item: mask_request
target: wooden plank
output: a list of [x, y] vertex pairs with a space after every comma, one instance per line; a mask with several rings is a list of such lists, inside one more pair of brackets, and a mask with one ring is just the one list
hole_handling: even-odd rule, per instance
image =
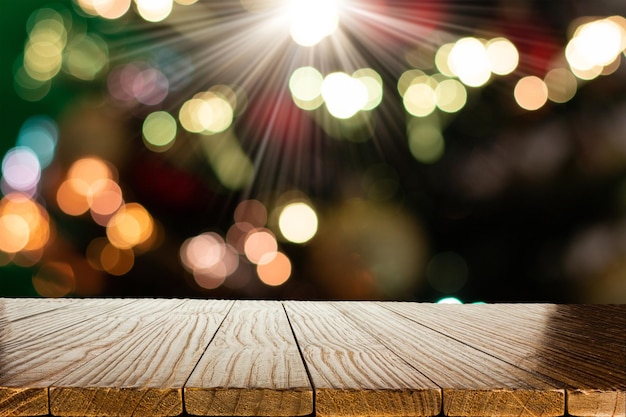
[[282, 304], [274, 301], [238, 301], [233, 307], [186, 384], [184, 394], [185, 408], [188, 414], [210, 416], [301, 416], [313, 413], [313, 391]]
[[521, 369], [440, 333], [429, 329], [373, 303], [344, 302], [331, 304], [363, 327], [383, 344], [400, 355], [409, 363], [443, 388], [443, 410], [445, 415], [454, 416], [497, 416], [506, 417], [529, 416], [560, 416], [564, 414], [565, 402], [564, 390], [549, 380]]
[[315, 408], [317, 416], [430, 416], [439, 414], [441, 410], [441, 392], [438, 386], [369, 334], [349, 320], [336, 309], [326, 303], [316, 302], [292, 302], [284, 302], [285, 308], [310, 374], [315, 391]]
[[143, 314], [135, 319], [131, 330], [111, 344], [98, 355], [90, 358], [81, 365], [51, 384], [49, 391], [51, 413], [58, 416], [176, 416], [183, 412], [183, 387], [231, 306], [232, 301], [208, 300], [184, 300], [168, 311], [161, 307], [162, 303], [173, 302], [166, 300], [139, 300], [135, 303], [155, 312]]
[[626, 402], [626, 306], [557, 305], [537, 304], [513, 304], [437, 306], [422, 304], [385, 303], [385, 307], [439, 332], [446, 334], [498, 358], [535, 373], [542, 374], [559, 381], [567, 386], [567, 413], [574, 416], [625, 416]]
[[58, 309], [74, 302], [72, 299], [58, 298], [53, 299], [43, 298], [21, 298], [19, 299], [0, 299], [0, 320], [4, 319], [6, 322], [15, 321]]
[[[62, 308], [15, 322], [9, 322], [2, 326], [2, 336], [0, 340], [0, 416], [30, 416], [45, 415], [49, 414], [48, 399], [48, 386], [60, 375], [75, 366], [83, 357], [95, 353], [98, 343], [105, 343], [99, 333], [114, 336], [120, 331], [117, 327], [120, 323], [107, 321], [107, 316], [130, 302], [115, 300], [90, 300], [89, 302], [68, 304]], [[78, 309], [82, 303], [90, 308]], [[18, 301], [5, 300], [5, 305]], [[98, 316], [97, 322], [90, 320]]]

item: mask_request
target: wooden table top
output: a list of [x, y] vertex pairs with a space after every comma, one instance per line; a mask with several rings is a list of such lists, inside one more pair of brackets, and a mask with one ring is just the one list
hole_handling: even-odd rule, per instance
[[0, 299], [0, 416], [173, 416], [182, 415], [217, 416], [470, 416], [475, 417], [626, 416], [626, 306], [526, 304], [448, 305], [392, 302], [325, 302], [152, 299]]

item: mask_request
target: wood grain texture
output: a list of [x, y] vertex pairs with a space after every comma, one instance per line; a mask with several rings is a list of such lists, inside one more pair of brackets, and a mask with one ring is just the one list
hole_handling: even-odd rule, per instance
[[509, 417], [524, 416], [559, 416], [564, 414], [565, 400], [564, 391], [547, 379], [523, 370], [465, 344], [416, 323], [399, 315], [395, 315], [380, 305], [372, 303], [339, 302], [331, 304], [343, 313], [362, 326], [386, 346], [401, 356], [410, 364], [443, 388], [443, 413], [450, 416], [505, 416]]
[[[117, 331], [115, 323], [108, 321], [106, 315], [124, 306], [127, 302], [107, 300], [91, 300], [87, 302], [78, 302], [68, 303], [61, 308], [6, 323], [2, 327], [2, 333], [0, 339], [0, 416], [30, 416], [45, 415], [49, 414], [48, 399], [48, 387], [54, 380], [80, 362], [81, 358], [93, 354], [102, 340], [94, 340], [93, 345], [85, 345], [90, 339], [89, 335], [98, 331], [113, 334]], [[23, 300], [4, 300], [3, 306], [9, 311], [13, 310], [17, 311]]]
[[[183, 413], [182, 388], [232, 305], [231, 301], [199, 300], [136, 300], [132, 306], [138, 305], [148, 313], [142, 313], [135, 318], [126, 320], [125, 325], [132, 327], [99, 354], [86, 360], [81, 366], [66, 374], [51, 385], [49, 391], [51, 413], [60, 416], [174, 416]], [[177, 304], [169, 308], [165, 307], [169, 302]]]
[[441, 409], [441, 392], [438, 386], [369, 334], [329, 304], [318, 302], [284, 302], [285, 307], [303, 356], [306, 362], [315, 390], [315, 408], [317, 416], [428, 416], [440, 414]]
[[626, 312], [626, 306], [528, 304], [460, 305], [439, 306], [424, 304], [386, 303], [383, 306], [423, 325], [461, 341], [493, 356], [535, 373], [542, 374], [561, 382], [567, 387], [567, 412], [574, 416], [624, 416], [626, 404]]
[[220, 329], [199, 362], [185, 387], [185, 407], [187, 412], [194, 415], [217, 416], [300, 416], [313, 413], [313, 391], [281, 302], [263, 301], [238, 301], [232, 308]]

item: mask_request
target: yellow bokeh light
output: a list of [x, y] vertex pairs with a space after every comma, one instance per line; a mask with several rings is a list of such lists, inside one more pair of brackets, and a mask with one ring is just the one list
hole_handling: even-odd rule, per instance
[[451, 77], [455, 77], [455, 74], [450, 67], [449, 62], [449, 58], [452, 51], [455, 45], [454, 43], [448, 43], [439, 47], [435, 56], [435, 64], [439, 72], [446, 76]]
[[548, 72], [545, 77], [544, 80], [548, 90], [548, 97], [552, 102], [559, 103], [564, 103], [572, 99], [575, 95], [577, 91], [577, 82], [576, 78], [572, 73], [572, 72], [564, 68], [557, 68]]
[[512, 42], [505, 38], [496, 38], [489, 41], [486, 46], [486, 51], [490, 66], [491, 72], [498, 75], [506, 75], [512, 73], [517, 68], [519, 61], [519, 54], [517, 49]]
[[435, 89], [436, 101], [437, 107], [441, 110], [448, 113], [454, 113], [459, 111], [464, 107], [467, 102], [467, 91], [463, 84], [453, 79], [440, 81]]
[[123, 206], [108, 222], [106, 232], [110, 242], [119, 249], [129, 249], [148, 240], [154, 231], [154, 222], [151, 216], [144, 207], [137, 203], [130, 203]]
[[131, 5], [131, 0], [91, 0], [93, 9], [99, 16], [108, 19], [117, 19], [123, 16], [129, 9]]
[[276, 254], [269, 262], [257, 265], [257, 273], [261, 281], [265, 284], [271, 286], [278, 286], [283, 284], [290, 278], [292, 267], [289, 258], [281, 252], [277, 252]]
[[194, 4], [199, 0], [175, 0], [176, 3], [181, 5], [185, 5], [185, 6]]
[[225, 98], [211, 91], [198, 94], [193, 98], [184, 103], [179, 112], [179, 119], [184, 129], [193, 133], [213, 134], [221, 132], [229, 128], [232, 123], [234, 114], [230, 102]]
[[290, 32], [293, 40], [298, 44], [302, 46], [312, 46], [317, 44], [325, 38], [330, 35], [338, 28], [339, 20], [339, 13], [337, 0], [318, 0], [314, 1], [304, 0], [290, 0], [289, 7], [291, 22]]
[[135, 0], [135, 1], [139, 15], [145, 20], [151, 22], [160, 22], [167, 18], [171, 13], [173, 6], [173, 0]]
[[158, 151], [163, 151], [170, 148], [173, 143], [177, 133], [177, 123], [173, 116], [165, 111], [156, 111], [147, 116], [143, 123], [142, 130], [143, 137], [146, 144], [151, 150]]
[[440, 129], [429, 123], [422, 123], [418, 118], [409, 124], [408, 129], [409, 148], [415, 159], [422, 163], [431, 164], [437, 162], [443, 156], [445, 149], [445, 143]]
[[349, 119], [365, 107], [368, 101], [368, 91], [366, 86], [360, 81], [343, 72], [336, 72], [325, 76], [322, 86], [321, 92], [328, 110], [331, 115], [339, 119]]
[[383, 85], [381, 76], [375, 71], [367, 68], [357, 70], [353, 73], [352, 77], [362, 82], [367, 90], [367, 100], [361, 110], [370, 111], [379, 106], [383, 98]]
[[60, 71], [62, 63], [62, 57], [63, 47], [54, 42], [42, 41], [34, 44], [30, 42], [26, 45], [24, 53], [24, 67], [27, 73], [34, 79], [40, 81], [45, 81], [51, 79]]
[[317, 232], [318, 224], [318, 218], [314, 209], [308, 204], [304, 202], [296, 202], [287, 205], [282, 210], [279, 216], [279, 228], [283, 236], [289, 241], [295, 243], [305, 243], [314, 237]]
[[404, 72], [398, 79], [397, 88], [399, 93], [401, 97], [404, 97], [407, 89], [417, 80], [422, 79], [421, 77], [428, 77], [422, 70], [413, 69]]
[[571, 67], [576, 70], [584, 72], [592, 69], [598, 66], [602, 67], [612, 63], [624, 49], [624, 29], [612, 19], [601, 19], [584, 24], [577, 28], [574, 36], [568, 43], [565, 50], [566, 59]]
[[324, 79], [321, 73], [316, 69], [312, 67], [302, 67], [295, 70], [291, 76], [289, 82], [290, 91], [295, 104], [299, 107], [305, 110], [313, 110], [319, 107], [323, 102], [321, 92], [322, 84]]
[[548, 99], [548, 89], [543, 80], [535, 76], [528, 76], [519, 80], [515, 87], [514, 94], [515, 100], [521, 108], [531, 111], [537, 110], [544, 106]]
[[472, 87], [478, 87], [482, 86], [488, 82], [491, 76], [491, 66], [486, 48], [480, 40], [470, 37], [457, 40], [448, 57], [448, 65], [450, 70], [466, 85]]
[[73, 163], [68, 171], [67, 178], [71, 180], [77, 180], [71, 184], [73, 185], [80, 194], [86, 196], [98, 191], [98, 186], [103, 186], [106, 184], [99, 181], [113, 178], [113, 171], [109, 164], [101, 159], [96, 157], [88, 157], [77, 160]]
[[408, 113], [417, 117], [424, 117], [430, 114], [435, 110], [437, 101], [434, 89], [426, 83], [420, 82], [411, 85], [406, 91], [403, 100], [404, 106]]
[[264, 228], [253, 229], [247, 236], [244, 245], [244, 252], [249, 261], [255, 264], [266, 263], [270, 262], [277, 252], [278, 244], [273, 234], [268, 230]]
[[106, 44], [99, 36], [85, 34], [74, 37], [65, 50], [63, 65], [65, 71], [78, 79], [88, 81], [95, 79], [108, 64], [108, 48]]

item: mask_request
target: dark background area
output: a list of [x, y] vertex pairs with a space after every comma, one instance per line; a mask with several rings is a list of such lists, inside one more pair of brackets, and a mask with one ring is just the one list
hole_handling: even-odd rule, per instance
[[[33, 115], [46, 115], [58, 122], [60, 134], [54, 162], [43, 171], [38, 202], [47, 210], [55, 233], [36, 262], [5, 261], [0, 268], [0, 296], [40, 296], [32, 281], [48, 262], [71, 265], [75, 282], [62, 294], [70, 296], [343, 299], [353, 298], [437, 301], [450, 295], [466, 302], [493, 302], [626, 303], [626, 67], [622, 63], [615, 73], [580, 83], [575, 98], [563, 104], [548, 103], [538, 111], [524, 111], [515, 104], [511, 92], [516, 80], [525, 75], [543, 75], [568, 41], [573, 21], [582, 16], [626, 15], [626, 5], [620, 1], [520, 1], [377, 2], [391, 10], [415, 7], [433, 32], [451, 37], [500, 34], [517, 44], [521, 57], [518, 71], [470, 91], [467, 106], [454, 116], [439, 115], [444, 121], [445, 154], [436, 162], [427, 164], [414, 160], [406, 140], [407, 115], [395, 87], [400, 74], [411, 67], [402, 57], [406, 51], [431, 42], [427, 39], [392, 38], [384, 56], [355, 30], [347, 35], [361, 52], [361, 57], [384, 78], [384, 103], [373, 112], [377, 123], [366, 141], [333, 139], [267, 82], [289, 58], [261, 70], [260, 82], [248, 92], [248, 108], [233, 124], [242, 147], [256, 166], [254, 183], [240, 190], [229, 190], [221, 184], [191, 135], [179, 132], [176, 146], [162, 154], [149, 151], [141, 140], [141, 126], [148, 112], [161, 109], [176, 113], [184, 101], [209, 85], [226, 82], [217, 60], [203, 55], [203, 45], [228, 45], [228, 34], [206, 34], [198, 29], [205, 14], [233, 16], [238, 2], [200, 2], [187, 7], [195, 12], [158, 23], [144, 22], [133, 9], [118, 21], [86, 16], [70, 1], [31, 0], [4, 2], [0, 8], [0, 157], [14, 146], [23, 122]], [[293, 268], [289, 281], [278, 287], [266, 286], [252, 272], [241, 288], [201, 289], [181, 264], [178, 251], [185, 239], [210, 230], [225, 236], [239, 201], [255, 197], [270, 207], [281, 193], [296, 188], [307, 194], [319, 213], [320, 232], [304, 246], [281, 242], [279, 248], [289, 256]], [[78, 157], [95, 154], [111, 162], [117, 169], [125, 200], [141, 203], [159, 224], [159, 242], [149, 252], [136, 253], [133, 268], [119, 277], [89, 267], [86, 252], [91, 240], [105, 236], [104, 228], [85, 216], [70, 217], [57, 208], [54, 195], [64, 173]], [[27, 101], [16, 92], [13, 78], [27, 38], [27, 21], [32, 12], [44, 7], [60, 8], [71, 13], [75, 22], [108, 42], [108, 66], [92, 81], [77, 80], [62, 72], [53, 79], [50, 92], [38, 101]], [[199, 62], [179, 90], [172, 90], [164, 102], [156, 106], [121, 107], [107, 96], [107, 76], [115, 66], [152, 56], [165, 45], [175, 46], [180, 55]], [[279, 122], [272, 125], [251, 110], [254, 106], [278, 108]], [[107, 137], [77, 136], [91, 123], [94, 131], [108, 127]], [[396, 273], [396, 266], [406, 264], [409, 272]], [[218, 3], [223, 6], [220, 12], [210, 10]], [[227, 53], [238, 57], [237, 48]]]

